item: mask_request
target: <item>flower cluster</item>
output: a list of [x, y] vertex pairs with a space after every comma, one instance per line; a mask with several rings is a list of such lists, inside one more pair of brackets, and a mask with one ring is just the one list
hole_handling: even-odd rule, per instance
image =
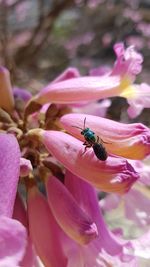
[[[110, 230], [105, 221], [101, 209], [106, 212], [118, 206], [123, 198], [127, 218], [132, 220], [139, 225], [148, 225], [150, 220], [148, 214], [149, 210], [148, 206], [149, 197], [145, 197], [139, 186], [149, 185], [149, 167], [142, 161], [150, 155], [150, 129], [141, 123], [134, 123], [126, 124], [105, 118], [105, 114], [112, 101], [106, 98], [117, 96], [125, 97], [129, 104], [128, 112], [131, 117], [137, 116], [144, 108], [150, 108], [150, 87], [146, 84], [134, 84], [136, 76], [141, 71], [143, 58], [132, 46], [126, 49], [122, 43], [114, 45], [117, 59], [112, 70], [91, 70], [90, 76], [81, 76], [77, 69], [69, 68], [36, 95], [32, 97], [26, 90], [15, 87], [12, 91], [8, 69], [0, 67], [0, 90], [1, 94], [0, 105], [0, 209], [0, 231], [1, 235], [0, 262], [1, 267], [19, 266], [26, 267], [36, 267], [39, 263], [39, 258], [45, 267], [116, 267], [139, 266], [139, 257], [148, 258], [149, 254], [148, 248], [150, 244], [149, 231], [145, 234], [138, 239], [124, 240], [123, 235], [118, 229]], [[137, 203], [139, 211], [143, 208], [147, 217], [142, 217], [140, 212], [134, 210]], [[105, 192], [105, 196], [100, 202], [97, 195], [98, 191]], [[105, 150], [107, 154], [106, 160], [100, 160], [96, 155], [100, 152], [100, 159]], [[85, 128], [90, 136], [85, 136]], [[103, 99], [100, 103], [95, 101]], [[144, 204], [139, 204], [139, 199]], [[131, 188], [134, 184], [137, 187]]]

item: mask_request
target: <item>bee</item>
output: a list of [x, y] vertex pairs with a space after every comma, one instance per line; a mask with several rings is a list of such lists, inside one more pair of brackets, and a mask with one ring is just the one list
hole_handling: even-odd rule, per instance
[[72, 126], [81, 130], [81, 135], [83, 135], [85, 140], [83, 144], [85, 147], [85, 149], [82, 155], [86, 152], [87, 148], [88, 148], [92, 147], [94, 152], [94, 153], [98, 159], [102, 161], [106, 161], [106, 160], [108, 156], [107, 152], [103, 143], [106, 143], [98, 136], [89, 128], [88, 128], [85, 126], [86, 122], [86, 118], [85, 116], [84, 122], [83, 129], [79, 127], [75, 126]]

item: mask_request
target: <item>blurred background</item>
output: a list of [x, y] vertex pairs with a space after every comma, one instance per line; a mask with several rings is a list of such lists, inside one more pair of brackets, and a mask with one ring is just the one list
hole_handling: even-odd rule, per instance
[[144, 69], [141, 79], [149, 82], [150, 52], [150, 0], [125, 0], [127, 1], [111, 0], [107, 1], [103, 0], [0, 0], [0, 64], [7, 66], [12, 74], [13, 82], [19, 85], [34, 88], [38, 90], [40, 83], [45, 83], [55, 77], [67, 67], [72, 66], [78, 67], [82, 74], [87, 74], [91, 68], [102, 65], [108, 66], [114, 62], [113, 44], [120, 41], [124, 41], [126, 45], [130, 45], [134, 44], [139, 51], [144, 55]]
[[[150, 77], [149, 73], [150, 63], [150, 0], [126, 0], [122, 1], [116, 0], [38, 0], [0, 0], [0, 64], [5, 66], [10, 70], [13, 84], [26, 88], [35, 93], [48, 82], [54, 78], [66, 68], [70, 66], [74, 66], [78, 68], [82, 75], [88, 74], [91, 69], [102, 65], [108, 67], [114, 63], [115, 56], [113, 50], [114, 43], [122, 41], [127, 45], [135, 45], [138, 51], [142, 53], [144, 57], [144, 67], [142, 73], [138, 77], [138, 82], [144, 81], [150, 83]], [[110, 117], [120, 121], [120, 115], [119, 110], [126, 106], [125, 100], [113, 99], [112, 106], [116, 107], [117, 102], [118, 109], [111, 108]], [[141, 120], [148, 125], [149, 122], [146, 110], [146, 116], [141, 115], [133, 121]]]

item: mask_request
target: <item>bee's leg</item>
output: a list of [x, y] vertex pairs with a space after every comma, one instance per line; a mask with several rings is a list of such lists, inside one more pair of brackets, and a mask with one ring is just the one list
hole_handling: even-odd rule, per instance
[[87, 144], [88, 146], [88, 142], [86, 141], [82, 144], [86, 146]]
[[97, 142], [98, 144], [100, 139], [98, 135], [97, 138], [96, 142]]
[[89, 148], [93, 145], [90, 144], [85, 141], [83, 144], [85, 147], [85, 148], [82, 154], [80, 155], [84, 155], [88, 147]]
[[112, 143], [104, 141], [101, 139], [102, 141], [102, 143], [108, 144], [112, 144]]
[[100, 136], [97, 137], [97, 141], [98, 143], [100, 139], [101, 144], [102, 143], [107, 144], [112, 144], [109, 142], [107, 142], [100, 138], [98, 137]]

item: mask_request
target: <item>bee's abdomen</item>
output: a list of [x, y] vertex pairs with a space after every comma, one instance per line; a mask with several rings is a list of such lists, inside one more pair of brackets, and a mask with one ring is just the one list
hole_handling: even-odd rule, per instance
[[102, 161], [105, 161], [106, 160], [108, 156], [107, 152], [105, 148], [102, 144], [96, 143], [93, 145], [94, 154], [95, 152], [96, 157]]

